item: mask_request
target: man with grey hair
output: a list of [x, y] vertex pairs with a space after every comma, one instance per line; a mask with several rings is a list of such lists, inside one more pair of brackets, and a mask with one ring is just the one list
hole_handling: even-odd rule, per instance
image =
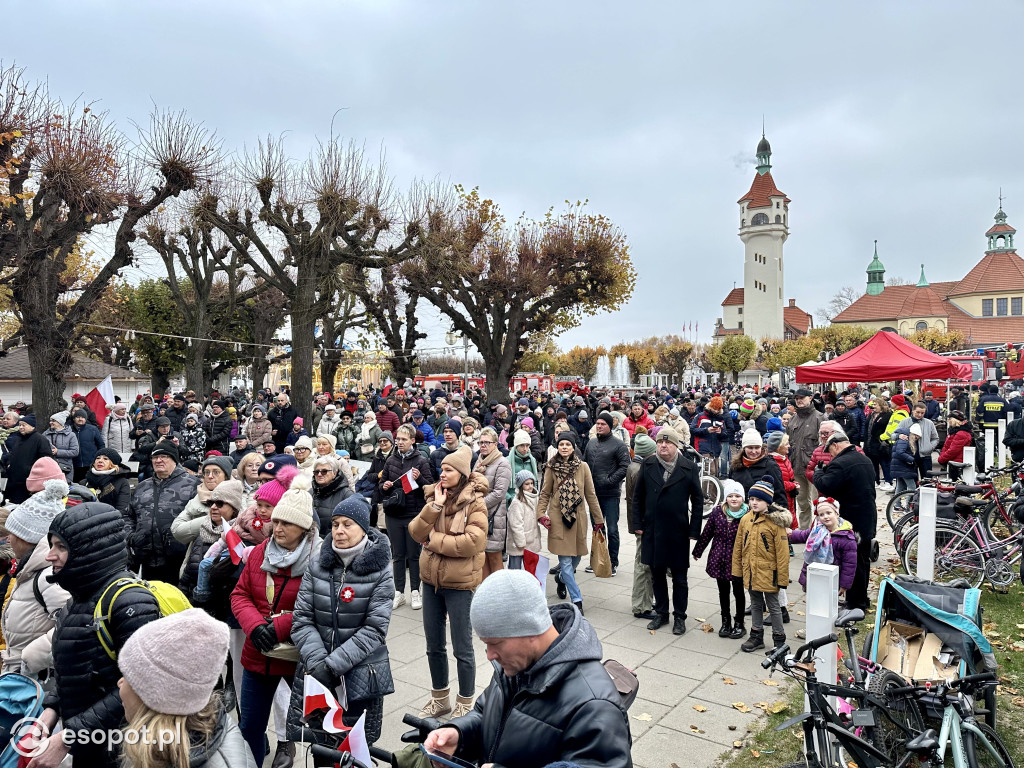
[[809, 529], [813, 518], [810, 502], [817, 496], [814, 486], [807, 476], [806, 471], [815, 448], [819, 443], [819, 428], [825, 417], [815, 409], [812, 403], [812, 393], [805, 388], [797, 389], [794, 395], [795, 411], [788, 424], [787, 431], [790, 437], [790, 459], [798, 486], [797, 504], [799, 525], [800, 529]]
[[585, 766], [631, 767], [629, 726], [618, 692], [601, 663], [602, 649], [594, 629], [574, 606], [564, 602], [549, 607], [538, 580], [527, 571], [505, 569], [492, 574], [476, 589], [470, 609], [472, 627], [487, 648], [487, 656], [495, 670], [492, 680], [471, 711], [428, 734], [424, 747], [478, 763], [508, 766], [539, 766], [562, 761]]

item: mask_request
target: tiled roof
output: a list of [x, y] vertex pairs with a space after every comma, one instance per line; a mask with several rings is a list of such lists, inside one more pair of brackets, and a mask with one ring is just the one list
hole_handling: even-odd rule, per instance
[[776, 186], [770, 172], [763, 174], [757, 174], [747, 194], [740, 198], [737, 202], [749, 201], [748, 208], [772, 207], [772, 197], [782, 197], [787, 204], [791, 200], [781, 191]]
[[796, 306], [787, 306], [783, 308], [783, 315], [784, 325], [802, 335], [806, 335], [813, 324], [812, 316]]
[[902, 317], [921, 317], [946, 316], [947, 314], [943, 306], [943, 297], [938, 296], [933, 287], [929, 286], [915, 286], [906, 299], [897, 316]]
[[722, 326], [718, 326], [715, 330], [714, 336], [742, 335], [743, 335], [743, 330], [738, 328], [733, 329], [725, 328]]
[[1016, 231], [1013, 227], [1007, 224], [1006, 223], [993, 225], [985, 234], [988, 235], [1003, 232], [1015, 233]]
[[[69, 381], [77, 379], [100, 381], [110, 375], [113, 380], [131, 380], [146, 381], [149, 377], [141, 373], [95, 360], [80, 354], [72, 353], [73, 363], [65, 378]], [[27, 347], [19, 347], [9, 351], [6, 357], [0, 358], [0, 381], [32, 381], [32, 376], [29, 363]]]
[[721, 306], [725, 306], [742, 305], [744, 300], [744, 288], [733, 288], [722, 303]]
[[[872, 320], [887, 320], [898, 316], [901, 309], [915, 292], [931, 290], [937, 297], [944, 298], [957, 283], [953, 281], [932, 283], [928, 288], [919, 288], [913, 285], [886, 286], [880, 295], [863, 295], [843, 311], [833, 318], [833, 322], [850, 323]], [[944, 307], [939, 315], [944, 316], [948, 314]]]
[[1003, 251], [987, 253], [975, 266], [947, 295], [954, 296], [972, 293], [1003, 291], [1024, 291], [1024, 260], [1014, 251]]

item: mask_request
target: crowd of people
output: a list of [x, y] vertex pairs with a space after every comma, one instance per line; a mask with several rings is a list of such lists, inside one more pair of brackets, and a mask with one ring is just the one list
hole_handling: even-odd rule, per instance
[[[868, 608], [869, 557], [877, 518], [875, 492], [912, 488], [933, 461], [958, 461], [975, 438], [968, 412], [983, 426], [1017, 404], [985, 389], [973, 409], [969, 393], [953, 390], [944, 410], [932, 395], [858, 389], [819, 393], [738, 387], [651, 390], [633, 395], [591, 389], [580, 383], [569, 392], [516, 392], [510, 408], [478, 391], [368, 391], [317, 395], [308, 421], [297, 413], [286, 392], [145, 395], [95, 415], [79, 394], [44, 426], [24, 403], [3, 413], [0, 445], [9, 511], [0, 533], [12, 547], [14, 581], [2, 611], [3, 668], [40, 679], [48, 690], [43, 720], [49, 727], [116, 729], [145, 720], [180, 719], [193, 744], [229, 765], [263, 765], [272, 715], [277, 744], [272, 767], [291, 766], [297, 741], [329, 737], [303, 714], [304, 679], [346, 691], [345, 724], [364, 716], [368, 741], [380, 738], [384, 698], [394, 691], [387, 645], [390, 617], [403, 605], [420, 612], [431, 691], [419, 714], [451, 720], [429, 743], [468, 759], [514, 764], [522, 749], [536, 765], [563, 760], [582, 765], [630, 766], [628, 720], [600, 663], [600, 644], [585, 617], [583, 591], [576, 575], [596, 531], [606, 532], [613, 579], [618, 575], [621, 533], [636, 537], [631, 609], [653, 631], [686, 632], [689, 565], [707, 555], [706, 570], [718, 585], [721, 608], [720, 638], [743, 641], [743, 651], [763, 649], [766, 621], [776, 647], [787, 639], [789, 558], [839, 565], [841, 597], [849, 607]], [[117, 750], [52, 740], [31, 766], [56, 766], [68, 751], [83, 765], [115, 765]], [[580, 738], [538, 741], [500, 729], [509, 706]], [[523, 570], [525, 553], [550, 554], [558, 603], [549, 607], [535, 576]], [[580, 678], [561, 678], [558, 704], [533, 702], [529, 680], [546, 680], [570, 661]], [[497, 670], [485, 697], [476, 700], [475, 631]], [[149, 584], [177, 586], [195, 609], [168, 614]], [[701, 476], [706, 471], [722, 479], [722, 497], [705, 521]], [[188, 746], [171, 762], [128, 748], [124, 755], [140, 766], [181, 765]], [[1024, 454], [1024, 428], [1006, 431], [1010, 450]], [[202, 644], [206, 654], [172, 654], [175, 643]], [[96, 612], [107, 615], [107, 636], [92, 631]], [[448, 658], [449, 638], [456, 663], [454, 700]]]

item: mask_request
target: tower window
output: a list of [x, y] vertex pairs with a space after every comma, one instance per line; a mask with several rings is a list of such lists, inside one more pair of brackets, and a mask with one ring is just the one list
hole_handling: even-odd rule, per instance
[[920, 321], [916, 324], [915, 331], [925, 331], [929, 328], [927, 322], [924, 321]]
[[775, 205], [776, 209], [779, 209], [781, 204], [780, 203], [778, 200]]
[[769, 219], [767, 214], [762, 213], [758, 213], [753, 217], [752, 221], [752, 225], [756, 226], [761, 225], [765, 225], [769, 224]]
[[743, 328], [743, 322], [739, 320], [738, 327], [741, 331]]
[[989, 317], [993, 316], [993, 299], [982, 299], [982, 317]]
[[743, 307], [741, 306], [739, 307], [738, 308], [738, 314], [742, 314], [743, 312]]
[[777, 224], [781, 223], [781, 216], [777, 214], [776, 216], [775, 214], [775, 223]]
[[1000, 298], [996, 300], [996, 314], [999, 316], [1006, 316], [1008, 313], [1008, 298]]
[[1021, 297], [1011, 298], [1011, 314], [1018, 316], [1024, 314], [1022, 311], [1022, 303], [1024, 301]]

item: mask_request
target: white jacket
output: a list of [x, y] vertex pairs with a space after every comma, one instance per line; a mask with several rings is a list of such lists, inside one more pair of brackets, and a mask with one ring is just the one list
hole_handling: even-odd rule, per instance
[[536, 511], [539, 495], [536, 491], [526, 495], [526, 502], [521, 501], [518, 490], [507, 508], [507, 533], [506, 548], [508, 556], [522, 556], [525, 548], [533, 552], [540, 553], [542, 548], [540, 525], [536, 517]]
[[324, 415], [321, 419], [316, 430], [315, 437], [334, 435], [337, 429], [340, 425], [340, 416], [336, 414], [333, 420]]
[[[44, 561], [50, 546], [45, 536], [30, 554], [27, 562], [18, 574], [14, 589], [2, 613], [2, 628], [7, 647], [1, 654], [2, 658], [1, 673], [16, 672], [33, 676], [53, 665], [51, 643], [55, 615], [70, 599], [69, 593], [58, 585], [48, 582], [46, 577], [52, 574], [52, 568]], [[45, 608], [36, 597], [33, 582], [37, 586]]]
[[110, 413], [103, 422], [102, 435], [106, 447], [116, 450], [121, 456], [123, 461], [127, 461], [134, 449], [133, 441], [128, 437], [133, 428], [132, 420], [127, 416], [122, 420]]

